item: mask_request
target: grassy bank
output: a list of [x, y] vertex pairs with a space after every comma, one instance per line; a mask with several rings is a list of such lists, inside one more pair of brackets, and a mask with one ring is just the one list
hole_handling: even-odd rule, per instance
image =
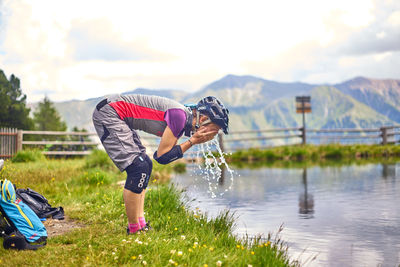
[[262, 150], [258, 149], [240, 150], [226, 157], [228, 162], [246, 162], [267, 161], [271, 162], [278, 161], [284, 161], [291, 162], [296, 161], [323, 162], [346, 160], [384, 158], [400, 158], [400, 145], [347, 145], [331, 144], [329, 145], [307, 145], [303, 146], [299, 145], [293, 146], [284, 146], [271, 148]]
[[[44, 266], [58, 264], [66, 266], [178, 266], [286, 266], [290, 264], [285, 248], [281, 241], [276, 240], [248, 242], [236, 239], [231, 233], [235, 223], [232, 214], [226, 212], [214, 219], [207, 218], [203, 213], [190, 211], [181, 199], [181, 193], [174, 187], [153, 178], [146, 197], [146, 218], [151, 221], [153, 230], [145, 234], [127, 236], [125, 230], [127, 225], [122, 196], [122, 188], [116, 182], [124, 180], [125, 176], [112, 167], [107, 160], [98, 164], [99, 159], [89, 159], [69, 160], [41, 160], [19, 163], [7, 162], [5, 168], [0, 174], [1, 179], [7, 178], [22, 188], [29, 187], [45, 195], [53, 206], [63, 206], [69, 219], [79, 222], [82, 227], [66, 234], [50, 238], [46, 247], [37, 251], [17, 251], [0, 249], [0, 264], [11, 264], [15, 266]], [[164, 177], [171, 169], [155, 165], [155, 172]]]

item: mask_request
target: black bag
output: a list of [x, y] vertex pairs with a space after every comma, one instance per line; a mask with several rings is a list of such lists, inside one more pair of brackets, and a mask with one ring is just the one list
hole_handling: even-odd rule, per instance
[[47, 238], [43, 236], [41, 237], [33, 243], [28, 242], [24, 236], [17, 230], [13, 232], [12, 232], [4, 237], [3, 245], [4, 249], [8, 249], [27, 250], [35, 250], [41, 247], [44, 247], [47, 243]]
[[4, 249], [18, 249], [22, 250], [27, 249], [36, 249], [46, 245], [47, 236], [47, 232], [43, 224], [40, 219], [34, 211], [20, 199], [16, 197], [15, 186], [9, 181], [6, 178], [4, 181], [0, 181], [1, 192], [0, 196], [1, 234], [4, 237], [3, 244]]
[[64, 211], [62, 207], [54, 208], [49, 204], [47, 199], [42, 195], [32, 189], [28, 188], [29, 189], [17, 189], [16, 192], [18, 198], [19, 198], [33, 210], [37, 214], [39, 218], [45, 218], [52, 217], [53, 219], [64, 220]]
[[10, 234], [14, 229], [10, 224], [4, 215], [2, 213], [0, 209], [0, 237], [4, 237]]

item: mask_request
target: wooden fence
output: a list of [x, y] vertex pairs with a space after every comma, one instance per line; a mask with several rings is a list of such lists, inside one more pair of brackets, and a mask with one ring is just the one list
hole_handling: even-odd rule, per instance
[[[96, 133], [82, 132], [74, 132], [52, 131], [21, 131], [21, 137], [22, 135], [21, 143], [24, 148], [38, 146], [45, 147], [43, 154], [48, 155], [85, 155], [90, 154], [91, 151], [88, 148], [92, 146], [97, 146], [99, 142], [91, 141], [87, 141], [85, 137], [91, 136]], [[43, 140], [41, 141], [30, 141], [24, 140], [24, 137], [30, 135], [40, 135]], [[66, 149], [63, 147], [73, 147], [76, 146], [83, 146], [82, 151], [79, 151]], [[58, 140], [47, 140], [46, 136], [50, 137], [59, 137]], [[74, 137], [79, 137], [80, 140], [68, 140]], [[52, 151], [51, 147], [54, 147], [55, 151]]]
[[19, 149], [18, 144], [19, 146], [18, 139], [18, 130], [13, 128], [0, 128], [0, 159], [4, 159], [12, 157], [18, 150]]
[[[31, 146], [29, 147], [40, 146], [52, 146], [57, 149], [53, 151], [48, 151], [50, 150], [43, 151], [43, 154], [48, 155], [85, 155], [90, 154], [91, 150], [101, 144], [99, 138], [95, 132], [72, 132], [40, 131], [21, 131], [22, 138], [21, 142], [24, 147]], [[67, 141], [62, 141], [58, 140], [50, 141], [46, 140], [40, 141], [25, 141], [23, 138], [28, 135], [55, 136], [61, 136], [65, 139], [71, 139], [71, 137], [79, 137], [81, 140]], [[143, 143], [148, 147], [154, 147], [157, 145], [153, 142], [146, 142], [149, 140], [155, 141], [159, 137], [152, 137], [147, 135], [141, 137]], [[62, 146], [79, 146], [83, 147], [82, 151], [78, 151], [62, 149], [58, 149], [56, 148]], [[84, 139], [90, 139], [89, 141]]]
[[318, 130], [314, 129], [306, 129], [306, 132], [302, 127], [294, 128], [284, 128], [263, 130], [243, 131], [236, 131], [232, 132], [228, 135], [221, 136], [219, 142], [223, 144], [224, 151], [232, 152], [240, 149], [259, 148], [266, 148], [279, 145], [312, 144], [327, 144], [331, 143], [350, 144], [359, 144], [363, 143], [374, 144], [394, 144], [400, 142], [400, 125], [395, 126], [385, 126], [380, 128], [366, 129], [322, 129]]
[[[287, 144], [299, 143], [299, 138], [302, 138], [303, 134], [302, 128], [296, 127], [294, 128], [281, 128], [277, 129], [257, 130], [235, 131], [229, 133], [229, 135], [220, 135], [219, 140], [220, 146], [222, 143], [223, 150], [231, 152], [241, 149], [256, 148], [270, 147], [277, 144], [276, 140], [280, 140]], [[294, 140], [294, 142], [290, 142], [289, 140]]]
[[[234, 131], [227, 135], [219, 135], [219, 141], [221, 148], [225, 151], [232, 152], [240, 149], [259, 148], [263, 148], [281, 145], [291, 145], [304, 143], [305, 139], [310, 144], [346, 143], [396, 144], [400, 142], [400, 125], [369, 129], [308, 129], [305, 131], [302, 127], [260, 130], [238, 131]], [[95, 132], [65, 132], [43, 131], [28, 131], [13, 129], [0, 129], [0, 130], [0, 158], [10, 158], [20, 149], [30, 147], [52, 147], [57, 149], [43, 149], [44, 155], [85, 155], [89, 154], [92, 148], [100, 145], [100, 141]], [[141, 139], [144, 145], [149, 149], [149, 153], [153, 152], [158, 145], [160, 138], [155, 136], [141, 133]], [[26, 140], [28, 135], [40, 135], [43, 141], [32, 141]], [[55, 140], [54, 141], [46, 140], [46, 136], [52, 136]], [[73, 149], [80, 145], [80, 151]]]

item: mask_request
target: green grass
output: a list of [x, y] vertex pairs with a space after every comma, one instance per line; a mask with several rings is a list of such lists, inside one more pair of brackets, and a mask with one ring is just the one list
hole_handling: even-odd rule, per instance
[[16, 155], [13, 157], [12, 161], [15, 162], [32, 162], [41, 161], [45, 160], [45, 158], [43, 154], [42, 154], [40, 150], [21, 150], [23, 151], [18, 151]]
[[[146, 219], [151, 221], [153, 230], [145, 234], [128, 236], [125, 231], [127, 223], [122, 196], [122, 189], [116, 182], [126, 179], [124, 175], [113, 169], [95, 164], [89, 168], [85, 159], [75, 160], [46, 160], [23, 163], [14, 163], [7, 161], [4, 170], [0, 172], [0, 179], [8, 178], [22, 188], [29, 187], [43, 194], [50, 202], [52, 206], [63, 206], [67, 216], [85, 226], [64, 235], [50, 238], [46, 247], [37, 251], [17, 251], [0, 249], [0, 265], [12, 263], [13, 266], [50, 266], [56, 263], [65, 266], [141, 266], [145, 264], [152, 266], [216, 266], [245, 266], [249, 264], [255, 266], [282, 266], [295, 265], [288, 259], [286, 247], [282, 241], [271, 237], [264, 243], [258, 239], [253, 242], [237, 239], [232, 233], [235, 223], [233, 213], [224, 212], [214, 219], [208, 218], [205, 214], [188, 209], [186, 203], [182, 202], [181, 192], [171, 185], [153, 182], [155, 178], [151, 178], [151, 183], [146, 196]], [[172, 167], [161, 167], [155, 164], [154, 174], [171, 173]]]
[[299, 161], [308, 161], [319, 162], [341, 160], [354, 160], [380, 158], [400, 158], [400, 145], [346, 145], [330, 144], [328, 145], [300, 145], [276, 147], [264, 150], [256, 149], [243, 150], [237, 151], [227, 156], [227, 162], [248, 162], [267, 161], [271, 162], [278, 161], [284, 161], [288, 162]]
[[116, 167], [105, 151], [96, 149], [92, 151], [90, 155], [88, 155], [85, 159], [85, 168], [92, 168], [96, 167], [106, 169], [111, 169], [109, 170], [116, 169], [114, 170], [118, 169]]

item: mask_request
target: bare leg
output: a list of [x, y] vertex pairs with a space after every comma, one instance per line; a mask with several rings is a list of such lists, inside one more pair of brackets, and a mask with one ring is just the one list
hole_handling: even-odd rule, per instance
[[141, 196], [139, 210], [139, 217], [144, 217], [144, 203], [146, 190], [143, 190], [141, 194], [140, 194]]
[[142, 201], [141, 203], [142, 194], [137, 194], [130, 191], [126, 189], [124, 189], [123, 194], [123, 196], [125, 204], [126, 212], [128, 219], [128, 223], [132, 224], [139, 223], [138, 219], [141, 211], [143, 214], [143, 207], [141, 208], [140, 209]]

